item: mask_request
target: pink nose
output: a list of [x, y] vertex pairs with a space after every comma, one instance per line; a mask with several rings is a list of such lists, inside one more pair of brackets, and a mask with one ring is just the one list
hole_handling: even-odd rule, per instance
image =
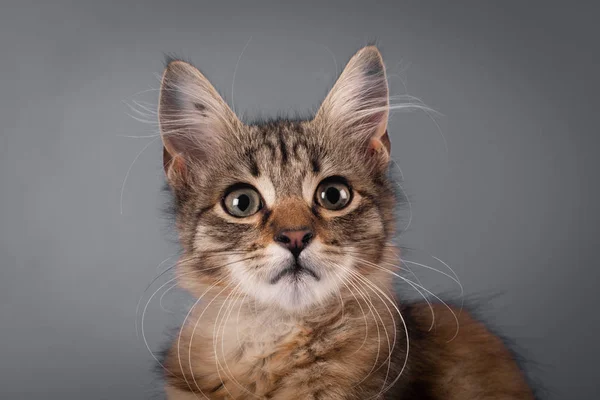
[[295, 256], [293, 257], [298, 257], [301, 251], [309, 244], [312, 239], [314, 235], [312, 231], [307, 229], [299, 229], [297, 230], [283, 230], [278, 233], [274, 238], [277, 243], [286, 248]]

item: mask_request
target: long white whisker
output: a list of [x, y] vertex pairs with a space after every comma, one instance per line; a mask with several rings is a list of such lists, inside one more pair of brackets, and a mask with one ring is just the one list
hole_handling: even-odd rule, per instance
[[324, 44], [321, 45], [329, 52], [332, 57], [334, 63], [335, 69], [334, 74], [337, 76], [339, 74], [338, 69], [338, 63], [335, 55], [331, 49], [327, 46]]
[[234, 69], [231, 88], [231, 96], [232, 110], [235, 115], [235, 111], [234, 90], [234, 86], [237, 72], [241, 59], [252, 38], [252, 36], [250, 36], [250, 37], [243, 48], [238, 58]]
[[[418, 287], [411, 284], [412, 283], [406, 282], [416, 291], [420, 294], [427, 303], [431, 313], [432, 321], [428, 331], [431, 331], [435, 325], [435, 315], [432, 304], [427, 295], [427, 293], [423, 293]], [[408, 265], [404, 264], [405, 269], [415, 278], [422, 288], [423, 285], [419, 278], [412, 270]], [[367, 263], [376, 267], [381, 267], [376, 264], [370, 262], [361, 258], [357, 258], [361, 261]], [[381, 261], [385, 264], [398, 268], [403, 269], [395, 264], [384, 261]], [[358, 252], [353, 254], [360, 255]]]
[[[195, 302], [188, 312], [182, 324], [182, 327], [179, 332], [177, 340], [177, 356], [180, 370], [188, 388], [193, 392], [193, 390], [185, 374], [181, 360], [181, 340], [186, 322], [191, 315], [194, 309], [203, 297], [205, 295], [213, 288], [222, 282], [224, 278], [218, 280], [205, 290]], [[198, 270], [191, 271], [174, 278], [166, 282], [162, 287], [176, 279], [194, 272], [201, 272], [207, 270], [211, 270], [224, 267], [230, 265], [240, 262], [246, 261], [249, 258], [245, 258], [238, 260], [214, 267]], [[195, 380], [195, 379], [190, 361], [190, 373]], [[191, 350], [193, 335], [190, 338], [189, 349]], [[142, 318], [142, 334], [143, 332], [143, 313]], [[203, 396], [206, 397], [202, 391], [198, 388]], [[153, 355], [154, 358], [162, 365]], [[197, 397], [196, 393], [194, 392], [195, 397]], [[146, 306], [148, 305], [151, 299], [150, 299]]]
[[[381, 293], [390, 303], [395, 309], [399, 316], [404, 328], [406, 341], [406, 353], [402, 368], [396, 378], [386, 387], [380, 392], [382, 393], [388, 390], [399, 380], [407, 366], [410, 348], [410, 339], [408, 333], [408, 329], [405, 321], [399, 308], [395, 301], [391, 300], [388, 295], [383, 292], [378, 286], [373, 284], [373, 289]], [[382, 267], [379, 267], [384, 271], [394, 274], [393, 271], [390, 271]], [[371, 263], [366, 260], [358, 259], [360, 261]]]
[[[157, 289], [153, 293], [149, 298], [143, 309], [141, 317], [140, 328], [141, 326], [141, 335], [145, 345], [148, 351], [155, 361], [166, 371], [172, 375], [175, 375], [162, 364], [155, 355], [153, 351], [151, 350], [146, 337], [145, 334], [144, 322], [147, 309], [152, 300], [157, 293], [164, 287], [170, 283], [183, 276], [186, 276], [195, 273], [200, 273], [205, 270], [214, 269], [212, 268], [207, 268], [205, 269], [189, 271], [171, 279], [166, 282]], [[169, 270], [165, 270], [161, 275], [153, 280], [153, 283], [157, 279]], [[180, 262], [190, 261], [185, 259]], [[220, 268], [218, 266], [214, 268]], [[173, 265], [176, 266], [177, 264]]]
[[[145, 334], [144, 322], [147, 309], [152, 300], [157, 293], [164, 287], [170, 283], [183, 276], [186, 276], [195, 273], [200, 273], [205, 270], [195, 270], [180, 274], [180, 275], [169, 280], [162, 285], [156, 290], [153, 293], [149, 298], [143, 309], [141, 319], [140, 325], [141, 331], [141, 335], [145, 345], [148, 351], [155, 361], [166, 371], [175, 377], [175, 374], [165, 367], [161, 362], [155, 355], [153, 351], [151, 350], [146, 337]], [[168, 271], [164, 271], [163, 274], [166, 272]]]
[[379, 313], [378, 313], [368, 292], [364, 292], [357, 286], [365, 287], [364, 282], [362, 285], [355, 279], [349, 279], [348, 282], [350, 284], [358, 291], [361, 296], [365, 301], [374, 320], [377, 333], [378, 343], [377, 348], [377, 352], [373, 364], [368, 372], [365, 377], [355, 384], [354, 387], [358, 386], [363, 382], [372, 374], [376, 367], [379, 360], [380, 355], [381, 341], [381, 335], [378, 321], [376, 320], [379, 318], [383, 325], [382, 319]]
[[[140, 297], [136, 306], [135, 317], [135, 326], [136, 336], [139, 340], [138, 323], [138, 319], [139, 311], [144, 295], [149, 288], [153, 285], [153, 283], [169, 270], [173, 267], [170, 267], [155, 278], [148, 284]], [[177, 254], [173, 254], [161, 262], [157, 267], [157, 270], [161, 266], [166, 262], [176, 255]]]
[[133, 166], [137, 160], [147, 148], [155, 142], [158, 138], [154, 138], [142, 148], [140, 152], [136, 155], [134, 159], [130, 165], [126, 173], [121, 187], [120, 196], [120, 214], [123, 215], [123, 196], [126, 183]]
[[416, 285], [430, 294], [434, 297], [441, 303], [450, 311], [453, 316], [455, 320], [456, 326], [457, 327], [455, 333], [452, 338], [447, 341], [448, 343], [455, 339], [458, 335], [459, 334], [460, 326], [459, 320], [456, 314], [449, 305], [438, 296], [433, 293], [427, 289], [405, 278], [400, 276], [400, 280], [401, 279], [410, 284]]
[[[381, 393], [383, 393], [391, 365], [391, 357], [397, 340], [396, 336], [397, 332], [395, 319], [391, 311], [386, 302], [374, 289], [374, 288], [382, 294], [386, 300], [394, 306], [398, 312], [401, 319], [404, 320], [394, 301], [386, 294], [367, 278], [354, 271], [347, 269], [340, 265], [337, 266], [345, 270], [357, 279], [363, 282], [363, 286], [370, 288], [386, 308], [392, 320], [394, 331], [394, 338], [391, 345], [390, 342], [388, 332], [382, 317], [373, 305], [373, 308], [377, 314], [384, 330], [388, 345], [388, 356], [385, 361], [388, 365], [386, 375]], [[373, 367], [366, 377], [361, 380], [357, 385], [364, 381], [372, 372], [377, 362], [378, 358], [377, 356]], [[378, 330], [378, 339], [379, 337], [379, 328]], [[378, 325], [376, 322], [376, 326], [378, 329]]]
[[460, 281], [454, 277], [444, 272], [427, 265], [413, 261], [401, 258], [400, 261], [403, 263], [408, 263], [422, 267], [439, 273], [447, 277], [452, 280], [458, 284], [461, 290], [461, 293], [465, 293], [462, 285]]
[[173, 313], [165, 308], [163, 305], [163, 300], [166, 294], [178, 286], [177, 282], [175, 282], [168, 288], [163, 292], [159, 299], [159, 307], [164, 311], [168, 313]]
[[[431, 331], [435, 325], [435, 313], [432, 305], [427, 294], [422, 292], [417, 286], [413, 285], [411, 281], [403, 280], [407, 283], [416, 291], [421, 295], [428, 305], [432, 317], [432, 321], [428, 331]], [[417, 275], [405, 264], [405, 268], [412, 274], [422, 288], [423, 285]], [[383, 263], [396, 267], [396, 265], [388, 262], [383, 262]]]
[[[412, 222], [413, 217], [413, 213], [412, 204], [404, 188], [400, 183], [396, 182], [395, 182], [402, 192], [404, 198], [408, 205], [409, 211], [409, 219], [406, 225], [400, 232], [405, 232], [409, 229]], [[404, 176], [402, 171], [398, 163], [393, 159], [392, 160], [392, 161], [397, 167], [400, 172], [401, 176], [401, 179], [404, 180]]]
[[[456, 273], [448, 264], [439, 258], [435, 256], [431, 255], [431, 257], [432, 257], [445, 266], [452, 272], [457, 281], [461, 282], [460, 281], [457, 274]], [[464, 292], [462, 284], [458, 283], [460, 284], [461, 292], [461, 304], [458, 315], [460, 316], [464, 307]]]
[[[411, 281], [410, 282], [428, 293], [434, 297], [444, 305], [452, 314], [455, 320], [457, 327], [455, 334], [448, 342], [449, 342], [455, 339], [459, 332], [460, 324], [457, 316], [450, 306], [439, 297], [432, 292], [421, 285]], [[406, 278], [401, 276], [401, 275], [375, 264], [363, 259], [357, 258], [358, 260], [366, 263], [372, 266], [395, 276], [403, 280], [408, 283], [410, 281]]]
[[[213, 331], [213, 336], [212, 340], [213, 344], [213, 352], [215, 359], [216, 371], [219, 378], [225, 390], [233, 399], [234, 397], [229, 390], [225, 384], [221, 375], [221, 366], [217, 352], [216, 333], [218, 331], [219, 323], [219, 318], [224, 306], [229, 303], [227, 302], [230, 297], [242, 283], [240, 281], [237, 285], [226, 297], [223, 301], [215, 319]], [[221, 293], [233, 285], [234, 284], [230, 283], [220, 292], [216, 295], [206, 307], [205, 310], [209, 307], [216, 298], [221, 295]], [[194, 334], [199, 321], [198, 319], [192, 333], [192, 338]], [[191, 365], [191, 347], [189, 361]], [[224, 370], [225, 375], [227, 376], [227, 374]], [[201, 318], [204, 311], [203, 312], [199, 319]]]
[[[361, 303], [347, 283], [348, 279], [343, 277], [334, 271], [333, 272], [347, 289], [349, 293], [353, 296], [360, 309], [363, 316], [365, 327], [365, 335], [363, 341], [359, 347], [359, 348], [355, 350], [354, 354], [358, 353], [362, 348], [366, 342], [368, 338], [368, 323], [365, 311]], [[336, 263], [335, 265], [339, 267]]]
[[[180, 370], [185, 381], [191, 392], [197, 397], [197, 394], [193, 390], [186, 376], [181, 359], [181, 340], [183, 331], [183, 327], [195, 308], [203, 297], [212, 289], [221, 283], [225, 279], [223, 278], [218, 280], [202, 293], [202, 295], [198, 298], [190, 309], [183, 322], [182, 327], [179, 333], [177, 343], [177, 353]], [[195, 330], [196, 327], [204, 312], [208, 306], [204, 308], [204, 309], [196, 322], [188, 343], [188, 362], [189, 372], [198, 391], [206, 398], [208, 398], [200, 388], [195, 378], [192, 365], [191, 356], [191, 352]], [[227, 285], [221, 292], [226, 289], [230, 285]], [[211, 303], [213, 302], [215, 297], [212, 298]]]
[[[224, 340], [221, 340], [221, 352], [223, 356], [223, 362], [225, 366], [224, 375], [229, 379], [241, 389], [245, 392], [253, 397], [260, 397], [252, 393], [237, 380], [231, 370], [227, 363], [224, 350]], [[240, 298], [243, 293], [237, 289], [241, 286], [241, 281], [233, 290], [228, 297], [234, 293], [236, 293], [236, 296], [232, 303], [226, 309], [224, 317], [222, 317], [222, 321], [221, 326], [222, 326], [221, 335], [224, 336], [225, 332], [226, 324], [230, 317], [234, 307], [236, 301]], [[215, 340], [213, 340], [213, 347], [216, 358], [217, 356], [217, 345]], [[213, 338], [218, 332], [213, 331]], [[221, 366], [220, 360], [217, 365]], [[225, 302], [228, 300], [226, 298]], [[215, 328], [217, 325], [215, 323]], [[218, 321], [218, 315], [217, 318]]]
[[372, 290], [386, 308], [392, 320], [394, 331], [394, 335], [392, 343], [390, 344], [389, 336], [386, 328], [382, 318], [380, 317], [385, 334], [388, 345], [388, 356], [384, 362], [387, 362], [388, 366], [386, 372], [386, 376], [385, 376], [381, 391], [377, 395], [371, 398], [377, 398], [384, 391], [385, 385], [389, 376], [389, 372], [391, 367], [391, 360], [394, 348], [396, 344], [397, 338], [396, 322], [390, 309], [387, 305], [386, 301], [373, 290], [376, 289], [381, 293], [382, 293], [386, 300], [395, 306], [395, 302], [391, 299], [373, 283], [367, 278], [353, 271], [352, 273]]

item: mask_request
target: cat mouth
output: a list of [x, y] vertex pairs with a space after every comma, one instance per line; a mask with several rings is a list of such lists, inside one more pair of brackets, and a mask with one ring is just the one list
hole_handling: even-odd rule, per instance
[[296, 260], [293, 264], [285, 268], [279, 272], [270, 280], [270, 284], [275, 284], [280, 281], [283, 277], [289, 276], [295, 281], [300, 279], [304, 275], [308, 275], [312, 277], [317, 281], [321, 280], [320, 279], [319, 275], [312, 269], [302, 265]]

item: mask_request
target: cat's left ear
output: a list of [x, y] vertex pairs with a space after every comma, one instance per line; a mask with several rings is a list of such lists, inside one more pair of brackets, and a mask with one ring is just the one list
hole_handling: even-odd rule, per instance
[[350, 60], [333, 87], [323, 102], [315, 117], [314, 121], [333, 134], [348, 139], [356, 140], [360, 146], [370, 154], [380, 156], [384, 162], [389, 161], [391, 148], [387, 130], [389, 111], [389, 94], [384, 63], [379, 50], [374, 46], [367, 46], [358, 51]]
[[163, 163], [168, 180], [171, 185], [176, 186], [190, 176], [188, 169], [192, 166], [201, 166], [208, 162], [227, 147], [231, 137], [236, 135], [240, 130], [241, 123], [234, 113], [203, 74], [191, 64], [177, 60], [168, 63], [162, 78], [158, 111], [161, 134], [164, 149], [163, 154]]

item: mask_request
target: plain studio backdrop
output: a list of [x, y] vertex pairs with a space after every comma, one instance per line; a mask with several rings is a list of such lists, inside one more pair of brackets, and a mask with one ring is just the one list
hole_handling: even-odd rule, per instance
[[[412, 220], [407, 209], [400, 212], [400, 226], [410, 225], [398, 242], [411, 249], [405, 258], [452, 275], [434, 256], [448, 263], [458, 274], [467, 299], [491, 297], [482, 311], [488, 321], [514, 341], [534, 363], [530, 373], [548, 389], [547, 399], [592, 399], [598, 396], [598, 330], [600, 326], [597, 292], [599, 277], [598, 138], [598, 7], [570, 2], [452, 2], [348, 1], [332, 3], [302, 1], [270, 4], [188, 1], [2, 1], [0, 20], [0, 399], [144, 399], [161, 397], [151, 357], [139, 328], [144, 308], [144, 336], [152, 352], [160, 348], [191, 300], [170, 287], [168, 272], [145, 291], [154, 278], [175, 262], [177, 249], [163, 209], [161, 148], [154, 116], [165, 52], [194, 61], [239, 114], [269, 116], [314, 110], [346, 62], [359, 47], [375, 41], [381, 47], [388, 69], [392, 96], [413, 95], [439, 113], [395, 112], [390, 121], [392, 152], [404, 176], [403, 187], [411, 199]], [[459, 299], [458, 285], [443, 274], [412, 263], [412, 269], [431, 292]], [[398, 289], [409, 298], [416, 293], [406, 284]]]

